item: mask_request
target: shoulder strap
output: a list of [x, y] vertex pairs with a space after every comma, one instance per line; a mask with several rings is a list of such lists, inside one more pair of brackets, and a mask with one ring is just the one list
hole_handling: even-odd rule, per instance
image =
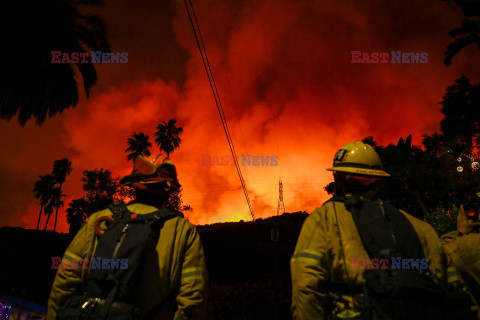
[[129, 223], [127, 222], [144, 221], [148, 225], [150, 225], [163, 222], [172, 218], [177, 217], [182, 217], [183, 219], [183, 214], [180, 212], [168, 209], [161, 209], [154, 212], [147, 214], [142, 214], [134, 215], [128, 218], [122, 218], [121, 221], [124, 222]]
[[351, 213], [358, 232], [368, 253], [371, 258], [390, 258], [393, 256], [399, 256], [403, 258], [409, 258], [418, 259], [425, 258], [420, 240], [412, 225], [404, 215], [395, 207], [389, 203], [380, 203], [377, 201], [366, 201], [357, 206], [352, 206], [348, 209]]
[[124, 203], [119, 201], [114, 201], [113, 204], [108, 205], [107, 207], [113, 214], [112, 218], [113, 217], [115, 219], [119, 219], [123, 218], [125, 212], [129, 212], [129, 211]]
[[357, 207], [361, 206], [364, 201], [365, 203], [365, 200], [358, 196], [348, 196], [350, 197], [340, 196], [335, 195], [326, 202], [330, 202], [331, 201], [344, 203], [347, 210], [349, 210], [353, 207]]

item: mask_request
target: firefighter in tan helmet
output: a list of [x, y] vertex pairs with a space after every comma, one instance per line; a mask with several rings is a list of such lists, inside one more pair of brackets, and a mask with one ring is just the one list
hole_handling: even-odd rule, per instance
[[[180, 216], [165, 220], [157, 234], [158, 239], [153, 238], [153, 248], [148, 253], [138, 275], [131, 297], [133, 304], [140, 309], [147, 319], [202, 319], [204, 314], [207, 275], [203, 249], [199, 235], [194, 226]], [[121, 179], [120, 184], [132, 186], [136, 192], [136, 200], [127, 205], [126, 209], [136, 217], [156, 212], [165, 206], [173, 189], [180, 186], [178, 182], [175, 166], [167, 159], [158, 163], [150, 161], [139, 155], [135, 160], [133, 172]], [[83, 293], [85, 281], [91, 273], [90, 269], [62, 269], [58, 270], [53, 285], [48, 303], [47, 320], [55, 320], [62, 306], [68, 298]], [[67, 264], [73, 259], [81, 260], [90, 259], [94, 253], [100, 236], [96, 224], [100, 217], [112, 217], [112, 212], [109, 208], [91, 215], [86, 223], [78, 233], [65, 252], [62, 262]]]
[[[373, 271], [388, 273], [388, 277], [398, 273], [405, 277], [413, 276], [417, 270], [405, 270], [413, 273], [394, 270], [399, 261], [416, 262], [416, 267], [445, 283], [459, 280], [453, 267], [447, 271], [447, 261], [435, 230], [428, 224], [377, 198], [376, 192], [390, 175], [384, 171], [380, 158], [375, 150], [369, 145], [359, 141], [344, 145], [335, 155], [333, 166], [329, 170], [334, 172], [335, 188], [334, 197], [312, 212], [302, 227], [291, 262], [292, 292], [292, 319], [368, 319], [373, 315], [380, 319], [386, 319], [385, 315], [392, 310], [400, 317], [391, 319], [418, 319], [405, 312], [413, 307], [406, 302], [400, 305], [400, 298], [387, 299], [388, 290], [380, 286], [384, 282], [366, 281], [374, 278]], [[374, 309], [365, 309], [365, 288], [374, 293], [375, 286], [365, 285], [371, 283], [378, 284], [378, 290], [384, 289], [386, 300], [374, 301], [379, 308]], [[410, 290], [409, 285], [400, 283], [406, 290]]]

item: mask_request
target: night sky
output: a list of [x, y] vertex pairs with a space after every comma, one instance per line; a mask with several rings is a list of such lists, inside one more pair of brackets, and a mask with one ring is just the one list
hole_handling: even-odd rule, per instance
[[[479, 50], [471, 45], [455, 56], [452, 66], [446, 67], [443, 62], [445, 48], [452, 40], [447, 32], [460, 25], [462, 17], [460, 8], [439, 0], [370, 1], [336, 0], [318, 1], [262, 0], [196, 0], [194, 4], [237, 153], [258, 156], [278, 155], [278, 166], [241, 166], [256, 217], [267, 217], [276, 213], [279, 175], [283, 178], [285, 206], [288, 212], [304, 210], [308, 212], [321, 205], [328, 197], [323, 187], [333, 179], [328, 169], [337, 149], [346, 143], [372, 135], [382, 145], [396, 142], [412, 132], [414, 144], [420, 144], [422, 135], [439, 130], [441, 100], [446, 88], [462, 75], [468, 76], [472, 82], [479, 82]], [[68, 232], [64, 210], [70, 201], [83, 195], [80, 179], [83, 169], [108, 168], [115, 176], [129, 174], [132, 166], [126, 159], [127, 138], [135, 131], [143, 131], [152, 137], [160, 121], [175, 118], [184, 129], [181, 146], [171, 155], [184, 190], [184, 202], [195, 209], [189, 219], [195, 224], [202, 224], [250, 219], [248, 207], [234, 166], [202, 166], [202, 154], [229, 156], [230, 152], [196, 44], [183, 1], [148, 1], [108, 0], [104, 8], [95, 11], [105, 18], [112, 52], [128, 52], [128, 63], [95, 65], [100, 79], [87, 101], [82, 88], [80, 103], [38, 126], [31, 120], [23, 129], [15, 120], [0, 120], [0, 225], [35, 228], [40, 207], [31, 190], [38, 175], [51, 172], [53, 161], [67, 156], [73, 163], [73, 171], [64, 184], [65, 207], [60, 210], [57, 231]], [[351, 51], [428, 53], [428, 63], [394, 64], [351, 64]], [[159, 153], [155, 145], [151, 153]]]

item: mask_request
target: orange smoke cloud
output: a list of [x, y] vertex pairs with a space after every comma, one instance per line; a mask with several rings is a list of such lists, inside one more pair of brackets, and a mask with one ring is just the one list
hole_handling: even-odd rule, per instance
[[[443, 53], [449, 41], [448, 31], [457, 25], [460, 15], [441, 2], [425, 6], [412, 0], [386, 5], [381, 1], [369, 1], [368, 6], [355, 1], [343, 1], [341, 8], [336, 1], [307, 1], [267, 0], [225, 1], [201, 0], [194, 4], [237, 153], [258, 156], [278, 155], [278, 166], [241, 166], [256, 217], [267, 217], [276, 213], [279, 176], [283, 179], [286, 211], [311, 211], [328, 198], [323, 188], [332, 180], [331, 173], [325, 171], [331, 164], [335, 151], [344, 144], [371, 135], [381, 144], [395, 143], [400, 138], [412, 133], [416, 144], [420, 144], [422, 135], [437, 130], [441, 117], [438, 104], [446, 87], [464, 72], [475, 78], [468, 70], [468, 52], [447, 69], [443, 64]], [[231, 155], [182, 0], [174, 3], [176, 14], [173, 25], [176, 41], [190, 55], [184, 66], [187, 80], [183, 83], [136, 79], [153, 79], [134, 73], [128, 82], [110, 87], [73, 110], [66, 112], [62, 119], [63, 132], [62, 142], [70, 151], [75, 170], [65, 185], [67, 194], [81, 195], [81, 170], [104, 167], [111, 170], [115, 176], [129, 173], [132, 165], [126, 161], [126, 139], [135, 131], [143, 131], [152, 138], [157, 124], [174, 117], [184, 129], [181, 146], [172, 155], [184, 192], [184, 202], [195, 209], [189, 220], [198, 224], [251, 219], [235, 166], [202, 166], [202, 153], [220, 157]], [[427, 64], [351, 64], [351, 50], [369, 52], [389, 52], [397, 49], [406, 52], [429, 52]], [[155, 53], [162, 47], [154, 47], [145, 53], [145, 59], [155, 60]], [[106, 79], [119, 71], [104, 70]], [[61, 230], [66, 231], [67, 226], [62, 217]]]

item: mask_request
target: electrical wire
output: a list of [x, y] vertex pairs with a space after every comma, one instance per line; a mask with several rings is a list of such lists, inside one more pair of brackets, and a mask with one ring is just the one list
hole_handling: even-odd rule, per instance
[[185, 0], [184, 1], [193, 31], [202, 59], [203, 64], [205, 68], [211, 89], [214, 96], [215, 103], [217, 107], [227, 139], [235, 164], [243, 190], [245, 195], [252, 219], [255, 220], [255, 218], [252, 205], [250, 201], [243, 176], [237, 158], [236, 153], [230, 133], [218, 91], [210, 65], [205, 46], [198, 21], [191, 0]]

